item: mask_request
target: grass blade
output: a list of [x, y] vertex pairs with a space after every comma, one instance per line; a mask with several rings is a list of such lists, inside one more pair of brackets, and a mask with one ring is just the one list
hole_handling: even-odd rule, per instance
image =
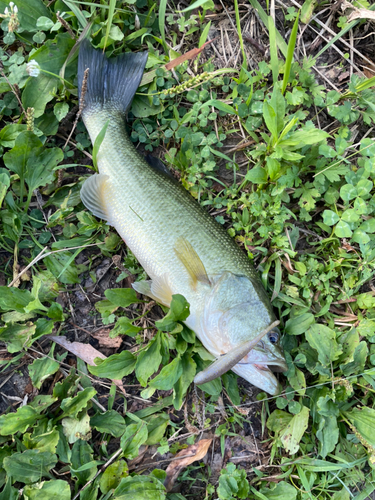
[[[355, 19], [357, 20], [354, 20], [346, 26], [336, 35], [332, 38], [326, 46], [322, 48], [318, 54], [316, 55], [314, 59], [316, 60], [339, 39], [343, 37], [346, 33], [355, 27], [360, 21], [360, 19]], [[375, 4], [369, 7], [369, 10], [375, 11]], [[249, 0], [250, 2], [253, 0]]]
[[108, 40], [111, 27], [112, 27], [112, 23], [115, 9], [116, 5], [116, 0], [110, 0], [109, 7], [106, 29], [104, 44], [103, 51], [104, 52], [107, 45]]
[[273, 83], [275, 86], [278, 80], [279, 70], [279, 65], [277, 49], [276, 38], [276, 29], [273, 18], [269, 15], [268, 20], [269, 37], [270, 45], [270, 60], [273, 79]]
[[235, 12], [237, 30], [239, 38], [240, 44], [243, 60], [242, 66], [247, 69], [247, 63], [246, 54], [245, 54], [243, 41], [241, 28], [238, 4], [238, 0], [234, 0]]
[[[199, 45], [197, 46], [201, 47], [206, 41], [208, 36], [209, 30], [211, 26], [211, 21], [209, 21], [207, 25], [204, 28], [199, 40]], [[199, 58], [199, 55], [198, 56]]]
[[[198, 47], [202, 47], [205, 43], [207, 39], [210, 27], [211, 27], [211, 21], [209, 21], [205, 26], [201, 35], [199, 39], [199, 42]], [[194, 66], [196, 72], [197, 71], [200, 57], [200, 55], [199, 53], [194, 62]]]
[[78, 39], [68, 55], [68, 56], [59, 72], [59, 76], [63, 79], [65, 78], [65, 71], [66, 67], [74, 58], [78, 56], [78, 52], [81, 41], [86, 38], [89, 37], [92, 25], [92, 24], [91, 20], [82, 31]]
[[[252, 5], [259, 15], [259, 16], [267, 29], [268, 26], [268, 16], [262, 7], [259, 3], [258, 0], [249, 0], [250, 4]], [[287, 45], [284, 40], [280, 33], [275, 29], [277, 45], [284, 57], [288, 56], [287, 55]]]
[[169, 53], [167, 43], [166, 45], [165, 30], [165, 18], [166, 12], [167, 0], [162, 0], [160, 1], [159, 14], [159, 19], [158, 17], [159, 23], [159, 29], [165, 53], [167, 54]]
[[107, 121], [99, 133], [95, 140], [95, 142], [93, 148], [93, 153], [92, 153], [94, 168], [95, 166], [96, 171], [98, 171], [97, 162], [97, 157], [99, 149], [104, 139], [108, 125], [109, 125], [109, 120], [107, 120]]
[[87, 19], [85, 17], [82, 13], [78, 6], [74, 3], [68, 0], [63, 0], [63, 3], [73, 12], [76, 17], [82, 28], [85, 28], [88, 23]]
[[82, 247], [77, 249], [71, 256], [68, 260], [59, 274], [57, 278], [60, 278], [63, 274], [74, 261], [79, 254], [84, 248], [84, 246]]
[[188, 7], [181, 11], [180, 12], [184, 13], [195, 9], [200, 7], [204, 5], [207, 1], [208, 0], [196, 0], [196, 2], [195, 2]]
[[275, 262], [275, 273], [274, 290], [272, 295], [271, 302], [277, 297], [281, 289], [282, 273], [281, 262], [279, 257]]
[[292, 31], [290, 36], [285, 64], [284, 75], [282, 87], [282, 94], [284, 94], [287, 86], [290, 74], [291, 66], [293, 61], [293, 57], [296, 41], [298, 28], [299, 12], [298, 13], [296, 19], [294, 23]]

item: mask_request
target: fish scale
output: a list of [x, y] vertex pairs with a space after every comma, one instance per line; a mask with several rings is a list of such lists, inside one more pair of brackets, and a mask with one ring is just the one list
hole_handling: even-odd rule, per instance
[[[111, 199], [106, 200], [108, 219], [136, 256], [142, 266], [151, 278], [169, 272], [176, 292], [184, 294], [187, 300], [195, 300], [190, 295], [190, 287], [184, 285], [189, 282], [189, 277], [174, 251], [177, 239], [182, 236], [188, 239], [200, 257], [209, 275], [217, 275], [227, 271], [247, 276], [251, 279], [258, 281], [258, 276], [250, 262], [228, 234], [177, 182], [150, 166], [136, 151], [125, 130], [123, 119], [119, 114], [115, 119], [112, 112], [111, 119], [97, 157], [99, 172], [109, 177], [108, 191]], [[95, 110], [85, 113], [85, 123], [93, 141], [108, 120], [108, 112], [99, 112]]]
[[234, 371], [253, 383], [273, 394], [279, 390], [278, 382], [268, 369], [266, 363], [285, 368], [285, 361], [277, 345], [273, 345], [268, 334], [259, 342], [254, 340], [256, 348], [242, 352], [242, 344], [258, 338], [275, 319], [270, 302], [255, 270], [247, 257], [228, 234], [177, 181], [151, 165], [136, 150], [126, 131], [124, 117], [139, 83], [146, 60], [144, 54], [130, 54], [109, 60], [85, 42], [80, 49], [79, 66], [79, 83], [86, 68], [90, 70], [82, 116], [93, 144], [101, 131], [108, 126], [97, 156], [99, 173], [88, 178], [82, 188], [81, 197], [88, 209], [114, 226], [150, 277], [152, 282], [135, 283], [134, 288], [168, 306], [173, 294], [182, 294], [190, 304], [190, 314], [185, 322], [198, 336], [207, 349], [216, 357], [225, 355], [220, 363], [226, 368], [226, 355], [234, 349], [240, 351], [232, 359], [244, 359], [233, 367]]

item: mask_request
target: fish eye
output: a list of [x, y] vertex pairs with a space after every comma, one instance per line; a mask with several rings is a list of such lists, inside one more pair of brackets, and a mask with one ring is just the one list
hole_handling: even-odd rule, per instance
[[279, 336], [277, 332], [276, 331], [272, 331], [268, 333], [268, 337], [269, 341], [273, 344], [276, 344], [279, 338]]

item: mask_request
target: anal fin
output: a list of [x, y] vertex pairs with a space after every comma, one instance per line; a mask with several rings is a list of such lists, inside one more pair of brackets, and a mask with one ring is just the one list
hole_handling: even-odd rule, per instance
[[96, 216], [104, 220], [109, 224], [111, 224], [110, 220], [109, 220], [105, 202], [105, 198], [109, 196], [108, 189], [108, 176], [103, 174], [94, 174], [85, 180], [80, 192], [81, 199], [86, 208], [92, 212]]
[[152, 294], [151, 289], [151, 285], [152, 281], [150, 280], [145, 280], [141, 281], [133, 282], [132, 286], [135, 291], [141, 294], [149, 297], [153, 299], [153, 300], [157, 300], [155, 296]]

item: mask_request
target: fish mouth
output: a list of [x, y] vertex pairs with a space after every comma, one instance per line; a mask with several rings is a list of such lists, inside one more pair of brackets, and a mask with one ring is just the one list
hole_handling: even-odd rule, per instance
[[268, 349], [256, 346], [241, 360], [240, 364], [251, 364], [257, 367], [261, 370], [265, 370], [269, 369], [273, 372], [281, 373], [282, 372], [286, 372], [288, 369], [285, 359], [281, 353], [271, 353]]
[[282, 387], [278, 380], [270, 369], [268, 364], [265, 363], [263, 364], [239, 363], [231, 369], [238, 375], [260, 389], [263, 390], [271, 395], [278, 395], [282, 391]]
[[271, 395], [279, 395], [283, 387], [281, 385], [273, 373], [281, 373], [287, 371], [288, 369], [284, 356], [280, 350], [272, 352], [261, 342], [256, 346], [231, 370], [255, 386], [265, 391]]
[[257, 369], [265, 371], [267, 370], [271, 371], [275, 373], [283, 373], [287, 371], [288, 369], [287, 365], [285, 361], [281, 359], [281, 360], [276, 361], [267, 363], [254, 363], [254, 365]]

